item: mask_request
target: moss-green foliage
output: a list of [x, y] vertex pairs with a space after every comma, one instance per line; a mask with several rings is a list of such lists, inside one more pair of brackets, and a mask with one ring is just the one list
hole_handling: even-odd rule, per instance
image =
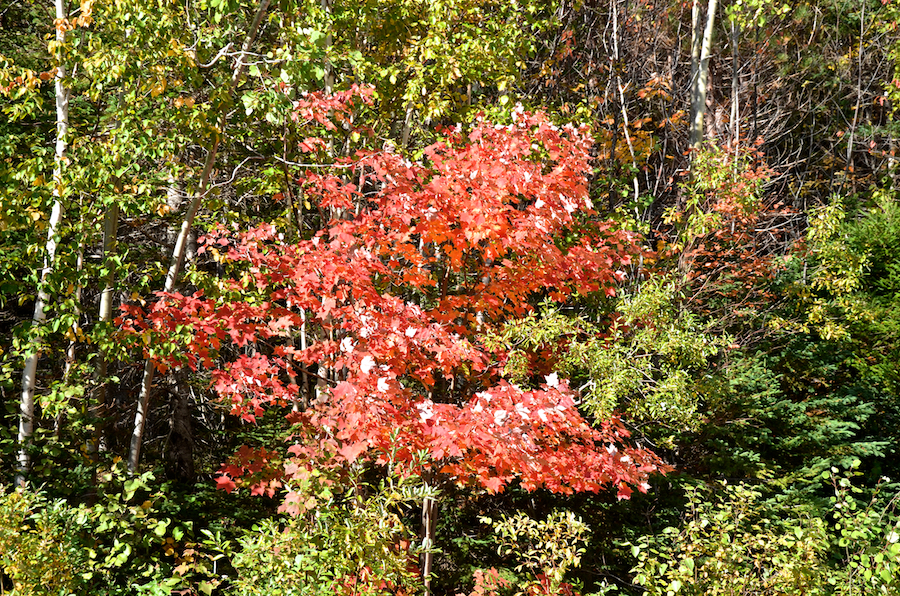
[[829, 369], [818, 371], [815, 375], [793, 376], [798, 380], [807, 378], [819, 394], [827, 385], [834, 394], [856, 394], [861, 402], [868, 402], [872, 410], [869, 429], [875, 439], [893, 443], [897, 440], [898, 396], [900, 373], [900, 254], [896, 249], [900, 240], [900, 208], [895, 191], [876, 190], [871, 201], [861, 202], [852, 210], [836, 199], [832, 204], [818, 211], [813, 219], [809, 236], [808, 265], [811, 273], [808, 280], [802, 278], [793, 286], [801, 312], [801, 330], [827, 341], [820, 361], [834, 366], [840, 360], [840, 372]]
[[706, 492], [700, 487], [687, 488], [688, 504], [682, 526], [665, 528], [659, 535], [643, 537], [631, 546], [636, 561], [635, 582], [644, 587], [648, 596], [666, 596], [677, 593], [686, 595], [769, 594], [813, 594], [819, 583], [815, 575], [826, 545], [826, 535], [823, 520], [809, 517], [808, 512], [788, 506], [776, 512], [777, 505], [763, 498], [763, 493], [749, 485], [722, 484]]
[[738, 593], [759, 595], [794, 594], [812, 595], [893, 594], [900, 585], [900, 545], [898, 541], [900, 521], [896, 511], [897, 484], [886, 490], [880, 486], [873, 491], [863, 489], [854, 484], [856, 460], [844, 474], [836, 468], [824, 471], [820, 479], [832, 490], [829, 498], [816, 501], [785, 498], [764, 485], [716, 483], [687, 488], [688, 503], [682, 524], [642, 538], [630, 545], [636, 561], [634, 581], [644, 587], [647, 595], [722, 595]]
[[268, 519], [241, 534], [234, 545], [229, 544], [223, 549], [234, 568], [231, 593], [243, 596], [306, 596], [342, 593], [363, 594], [390, 594], [415, 589], [418, 582], [415, 567], [420, 549], [414, 545], [415, 531], [407, 528], [403, 513], [421, 506], [422, 500], [433, 493], [417, 478], [391, 478], [375, 488], [358, 484], [355, 494], [333, 495], [327, 484], [312, 488], [299, 516], [289, 519]]
[[[159, 510], [154, 508], [153, 495], [138, 494], [146, 489], [145, 478], [129, 480], [100, 495], [97, 504], [73, 506], [62, 500], [50, 500], [44, 494], [25, 489], [0, 492], [0, 568], [14, 583], [14, 594], [34, 596], [62, 596], [94, 593], [115, 594], [167, 594], [183, 582], [179, 578], [171, 576], [171, 566], [164, 562], [165, 536], [182, 536], [185, 532], [169, 519], [159, 517]], [[152, 497], [140, 503], [135, 501], [146, 496]]]
[[80, 488], [85, 500], [52, 498], [46, 491], [29, 488], [12, 490], [0, 486], [0, 569], [14, 584], [14, 594], [46, 596], [103, 594], [113, 596], [138, 594], [169, 595], [173, 590], [199, 586], [207, 594], [221, 582], [221, 572], [229, 569], [227, 562], [220, 564], [222, 536], [233, 536], [262, 517], [258, 498], [248, 505], [240, 498], [231, 498], [202, 485], [187, 492], [175, 490], [171, 484], [157, 482], [151, 472], [129, 478], [118, 463], [99, 471], [92, 489]]
[[[527, 571], [538, 579], [537, 585], [544, 583], [551, 592], [559, 591], [568, 570], [579, 567], [584, 551], [583, 546], [589, 527], [571, 511], [556, 511], [547, 516], [545, 520], [535, 520], [521, 511], [512, 516], [503, 515], [500, 519], [481, 518], [483, 523], [490, 524], [499, 543], [498, 553], [513, 557], [520, 562], [515, 568], [517, 572]], [[519, 585], [528, 586], [533, 579], [519, 580]]]
[[563, 360], [564, 371], [578, 379], [580, 370], [586, 370], [589, 388], [586, 394], [586, 404], [595, 416], [602, 418], [618, 410], [643, 423], [650, 422], [673, 433], [695, 428], [698, 420], [696, 413], [701, 396], [696, 378], [720, 349], [723, 341], [703, 334], [701, 323], [694, 316], [678, 307], [677, 283], [666, 279], [657, 279], [643, 284], [635, 293], [620, 300], [612, 324], [604, 334], [599, 331], [584, 342], [577, 341], [570, 343], [570, 352]]
[[761, 342], [730, 353], [719, 371], [705, 377], [704, 419], [694, 435], [684, 434], [676, 451], [684, 470], [707, 480], [703, 488], [687, 487], [682, 522], [631, 542], [636, 559], [635, 580], [650, 594], [892, 594], [898, 589], [900, 547], [897, 543], [896, 487], [880, 475], [895, 476], [897, 348], [898, 344], [896, 308], [900, 211], [892, 197], [877, 193], [877, 201], [852, 213], [839, 200], [813, 214], [807, 247], [783, 274], [780, 316]]
[[80, 521], [73, 510], [62, 501], [49, 501], [40, 494], [20, 489], [11, 491], [0, 486], [0, 569], [14, 584], [15, 594], [23, 596], [65, 595], [82, 591], [86, 583], [81, 573], [86, 570], [89, 559], [87, 552], [79, 542]]
[[524, 319], [508, 324], [500, 334], [488, 339], [488, 345], [506, 345], [514, 348], [503, 370], [512, 380], [524, 382], [532, 372], [528, 366], [530, 353], [545, 351], [551, 356], [551, 366], [581, 387], [586, 409], [599, 420], [619, 411], [641, 425], [649, 424], [656, 439], [670, 446], [676, 434], [696, 429], [700, 420], [697, 414], [702, 385], [697, 382], [711, 358], [721, 350], [726, 339], [706, 335], [698, 318], [679, 307], [678, 284], [669, 279], [662, 278], [648, 281], [619, 299], [609, 320], [597, 325], [583, 317], [570, 317], [560, 312], [545, 309]]

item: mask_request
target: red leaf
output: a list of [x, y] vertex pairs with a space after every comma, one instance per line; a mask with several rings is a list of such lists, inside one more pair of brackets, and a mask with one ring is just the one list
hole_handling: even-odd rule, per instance
[[360, 441], [352, 444], [346, 445], [338, 450], [341, 455], [349, 462], [355, 461], [361, 453], [365, 451], [368, 447], [368, 441]]
[[225, 491], [229, 493], [233, 492], [236, 488], [236, 484], [233, 479], [228, 476], [223, 474], [224, 475], [217, 476], [216, 479], [217, 488]]

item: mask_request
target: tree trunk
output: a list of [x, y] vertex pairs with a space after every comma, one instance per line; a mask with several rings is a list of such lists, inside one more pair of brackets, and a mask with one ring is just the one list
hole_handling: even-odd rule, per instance
[[623, 119], [623, 129], [624, 135], [629, 151], [635, 175], [632, 180], [634, 193], [634, 200], [638, 202], [639, 196], [639, 182], [637, 176], [638, 169], [634, 147], [629, 130], [630, 125], [624, 93], [624, 88], [619, 71], [620, 52], [619, 51], [618, 0], [612, 0], [613, 41], [614, 55], [614, 61], [616, 73], [616, 83], [620, 101], [620, 107]]
[[[75, 288], [74, 295], [74, 309], [75, 319], [70, 328], [71, 335], [69, 343], [66, 350], [65, 362], [63, 376], [63, 383], [68, 384], [75, 366], [76, 356], [76, 348], [80, 331], [81, 303], [83, 292], [83, 287], [79, 279]], [[53, 431], [55, 436], [59, 438], [65, 417], [66, 408], [61, 408], [55, 417]], [[76, 261], [76, 277], [80, 277], [84, 263], [84, 247], [83, 243], [79, 243]]]
[[422, 511], [422, 524], [423, 546], [424, 552], [422, 556], [422, 570], [424, 587], [426, 596], [430, 596], [431, 592], [431, 583], [430, 579], [433, 563], [433, 558], [434, 540], [438, 509], [437, 506], [437, 500], [433, 497], [427, 497], [423, 500]]
[[[69, 92], [64, 83], [65, 67], [62, 61], [63, 53], [62, 47], [65, 42], [65, 29], [58, 26], [56, 30], [57, 52], [56, 57], [58, 62], [55, 78], [56, 120], [57, 129], [53, 178], [53, 192], [54, 202], [49, 220], [44, 264], [38, 285], [32, 324], [37, 327], [46, 320], [45, 304], [50, 300], [46, 290], [45, 282], [53, 269], [57, 244], [57, 237], [63, 212], [62, 199], [62, 175], [63, 159], [67, 148]], [[35, 340], [30, 347], [23, 371], [19, 426], [17, 438], [18, 448], [16, 485], [23, 485], [31, 464], [30, 455], [28, 451], [34, 431], [34, 400], [37, 366], [40, 355], [40, 346]], [[56, 20], [66, 19], [67, 14], [64, 0], [55, 0]]]
[[[325, 43], [326, 52], [330, 51], [333, 43], [333, 39], [331, 31], [332, 23], [331, 15], [332, 13], [332, 0], [321, 0], [320, 4], [322, 9], [328, 16], [328, 33], [326, 34]], [[329, 58], [326, 53], [323, 67], [324, 73], [324, 90], [326, 94], [332, 94], [334, 83], [334, 78], [333, 67]]]
[[[114, 202], [107, 210], [104, 216], [103, 239], [103, 259], [109, 272], [104, 282], [104, 288], [101, 293], [98, 320], [100, 324], [109, 324], [112, 320], [112, 303], [115, 278], [113, 260], [117, 252], [117, 244], [119, 209], [119, 204]], [[105, 351], [101, 350], [98, 356], [96, 375], [98, 386], [93, 411], [93, 416], [95, 423], [94, 437], [88, 448], [89, 454], [93, 457], [105, 448], [104, 440], [107, 411], [108, 376], [108, 362]]]
[[[170, 266], [166, 276], [164, 291], [171, 292], [174, 288], [183, 264], [190, 234], [196, 213], [208, 193], [210, 179], [218, 148], [226, 123], [226, 115], [223, 111], [219, 118], [218, 129], [214, 134], [197, 190], [190, 203], [175, 244]], [[148, 411], [155, 368], [151, 359], [147, 358], [145, 362], [142, 380], [128, 456], [128, 468], [131, 473], [136, 472], [139, 462], [144, 430]], [[245, 68], [245, 57], [254, 41], [262, 20], [268, 8], [269, 0], [261, 0], [250, 28], [246, 36], [234, 68], [228, 92], [233, 94]]]
[[[730, 116], [731, 135], [733, 148], [736, 155], [740, 142], [740, 117], [739, 94], [739, 72], [740, 70], [739, 43], [741, 28], [734, 19], [731, 23], [732, 45], [732, 102]], [[737, 160], [735, 160], [735, 168], [737, 168]]]
[[697, 43], [700, 23], [698, 2], [694, 1], [694, 31], [692, 35], [692, 78], [691, 103], [690, 145], [692, 149], [698, 149], [702, 143], [704, 134], [703, 123], [706, 110], [706, 102], [708, 90], [709, 60], [717, 5], [717, 0], [709, 0], [707, 8], [707, 18], [699, 53], [699, 59], [695, 58], [695, 54]]
[[190, 399], [191, 395], [190, 388], [187, 382], [185, 369], [176, 372], [171, 404], [170, 429], [165, 448], [166, 472], [169, 479], [185, 483], [192, 483], [195, 478], [195, 471], [193, 457], [193, 451], [194, 445]]
[[689, 84], [691, 91], [695, 84], [699, 67], [701, 40], [700, 30], [701, 24], [701, 18], [699, 0], [693, 0], [692, 5], [691, 51], [690, 74]]
[[853, 160], [853, 151], [856, 133], [859, 121], [859, 117], [863, 92], [862, 84], [864, 51], [865, 47], [864, 41], [865, 29], [865, 2], [861, 6], [859, 47], [858, 50], [858, 68], [856, 86], [856, 101], [854, 106], [852, 122], [849, 131], [845, 161], [845, 175], [842, 185], [842, 191], [844, 184], [849, 182], [854, 171]]

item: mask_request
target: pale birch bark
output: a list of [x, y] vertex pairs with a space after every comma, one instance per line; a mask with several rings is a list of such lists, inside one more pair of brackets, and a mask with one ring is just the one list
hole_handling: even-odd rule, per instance
[[[103, 258], [109, 272], [104, 281], [104, 287], [101, 293], [98, 320], [102, 324], [108, 324], [112, 321], [113, 297], [115, 279], [113, 260], [117, 252], [117, 245], [119, 210], [119, 203], [113, 202], [108, 208], [104, 216], [103, 235]], [[104, 439], [105, 435], [105, 418], [107, 414], [108, 362], [105, 351], [101, 350], [98, 356], [96, 378], [98, 383], [97, 392], [93, 409], [93, 417], [96, 421], [93, 440], [88, 444], [88, 452], [92, 457], [105, 449]]]
[[[208, 152], [197, 190], [190, 203], [174, 246], [171, 263], [166, 276], [164, 291], [171, 292], [174, 288], [183, 264], [190, 234], [197, 211], [208, 193], [212, 171], [225, 125], [226, 114], [222, 113], [219, 118], [218, 129], [215, 133]], [[155, 368], [151, 359], [147, 358], [145, 362], [128, 457], [128, 469], [133, 474], [138, 467]], [[268, 8], [269, 0], [261, 0], [254, 19], [246, 36], [234, 68], [229, 86], [229, 95], [234, 92], [246, 67], [245, 58], [251, 46], [254, 42], [262, 20]]]
[[[740, 142], [740, 117], [739, 94], [739, 73], [740, 69], [739, 44], [741, 29], [740, 25], [733, 19], [731, 23], [732, 51], [732, 100], [730, 118], [733, 150], [737, 152]], [[737, 160], [735, 160], [735, 168], [737, 168]]]
[[[332, 0], [321, 0], [321, 7], [328, 17], [328, 33], [326, 34], [325, 43], [326, 52], [330, 51], [333, 43], [333, 39], [331, 31], [332, 21], [331, 23], [332, 4]], [[333, 67], [326, 53], [324, 64], [324, 90], [326, 94], [332, 94], [334, 83], [334, 78]]]
[[403, 149], [407, 148], [410, 139], [411, 129], [414, 112], [414, 108], [412, 102], [408, 102], [406, 108], [405, 115], [401, 132], [401, 139], [400, 144]]
[[860, 31], [858, 54], [858, 68], [857, 77], [856, 100], [854, 107], [852, 123], [850, 127], [845, 160], [845, 178], [842, 184], [848, 182], [853, 171], [853, 150], [859, 119], [862, 97], [863, 93], [862, 84], [864, 49], [865, 19], [865, 5], [863, 2], [860, 20]]
[[[616, 77], [617, 89], [619, 93], [621, 111], [623, 119], [623, 130], [634, 170], [636, 173], [638, 170], [635, 153], [629, 130], [630, 125], [624, 93], [624, 87], [617, 67], [616, 72]], [[616, 65], [620, 59], [619, 45], [618, 8], [618, 0], [612, 0], [613, 39], [614, 57]], [[632, 179], [634, 194], [634, 200], [638, 202], [639, 196], [639, 182], [636, 174]]]
[[422, 509], [422, 528], [423, 542], [422, 546], [424, 550], [422, 565], [423, 582], [426, 596], [431, 596], [431, 576], [433, 564], [434, 541], [438, 510], [437, 505], [437, 500], [433, 497], [428, 496], [423, 500]]
[[699, 0], [693, 0], [692, 5], [691, 49], [690, 76], [690, 88], [693, 89], [697, 75], [699, 64], [701, 41], [700, 29], [701, 25], [701, 17]]
[[[694, 68], [695, 59], [692, 54], [691, 122], [690, 127], [690, 147], [697, 150], [702, 143], [704, 134], [703, 123], [705, 117], [708, 88], [709, 60], [717, 6], [717, 0], [709, 0], [707, 8], [707, 19], [700, 46], [699, 57], [696, 61], [696, 68]], [[697, 37], [700, 20], [698, 2], [694, 1], [694, 19], [693, 48], [697, 47]]]
[[[74, 311], [75, 319], [70, 327], [71, 335], [70, 341], [67, 347], [63, 376], [63, 383], [68, 384], [75, 366], [77, 341], [80, 331], [81, 304], [83, 289], [80, 280], [74, 290]], [[81, 243], [78, 248], [76, 260], [76, 277], [80, 278], [84, 263], [84, 247]], [[61, 409], [57, 414], [55, 418], [53, 430], [56, 437], [59, 437], [65, 417], [65, 409]]]
[[[65, 42], [65, 29], [57, 26], [56, 33], [57, 47], [56, 51], [57, 65], [55, 84], [56, 123], [57, 127], [52, 195], [54, 199], [48, 226], [45, 258], [38, 285], [32, 324], [37, 327], [46, 320], [45, 307], [50, 298], [47, 292], [45, 283], [48, 276], [52, 273], [57, 245], [57, 238], [63, 214], [62, 195], [62, 169], [67, 146], [68, 124], [69, 111], [68, 107], [69, 93], [64, 81], [66, 74], [65, 66], [62, 61], [62, 47]], [[17, 438], [18, 448], [16, 485], [22, 486], [32, 463], [28, 451], [34, 431], [34, 399], [38, 361], [40, 356], [40, 349], [37, 340], [30, 347], [23, 371], [18, 434]], [[56, 19], [65, 19], [67, 14], [64, 0], [55, 0]]]

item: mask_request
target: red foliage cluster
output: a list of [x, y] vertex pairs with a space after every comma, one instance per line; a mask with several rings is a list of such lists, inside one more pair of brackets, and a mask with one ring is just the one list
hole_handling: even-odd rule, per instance
[[[222, 228], [205, 236], [202, 251], [214, 247], [245, 274], [224, 285], [239, 301], [169, 294], [146, 311], [132, 306], [123, 325], [134, 334], [170, 334], [177, 329], [191, 331], [185, 355], [188, 366], [212, 368], [214, 389], [242, 419], [253, 421], [269, 405], [290, 405], [300, 391], [294, 380], [306, 366], [318, 365], [340, 373], [327, 398], [292, 416], [297, 429], [282, 475], [304, 475], [312, 464], [328, 456], [337, 464], [361, 457], [416, 473], [426, 452], [430, 469], [460, 483], [472, 482], [496, 492], [517, 478], [529, 489], [544, 487], [557, 492], [596, 491], [613, 485], [622, 499], [630, 495], [633, 486], [646, 491], [648, 475], [666, 467], [648, 450], [616, 446], [629, 434], [615, 418], [594, 429], [577, 413], [574, 394], [554, 376], [538, 390], [526, 390], [497, 380], [496, 358], [477, 345], [478, 330], [530, 311], [530, 300], [539, 295], [562, 301], [569, 295], [603, 290], [610, 294], [635, 248], [630, 236], [603, 223], [562, 249], [556, 238], [581, 215], [593, 215], [586, 185], [590, 140], [582, 128], [553, 126], [544, 116], [516, 111], [513, 124], [501, 127], [479, 119], [468, 134], [448, 130], [445, 141], [425, 149], [424, 163], [413, 163], [390, 151], [361, 154], [338, 171], [354, 175], [309, 174], [302, 182], [331, 218], [326, 228], [309, 240], [288, 244], [268, 225], [231, 236]], [[220, 486], [234, 488], [233, 478], [258, 473], [267, 456], [245, 452], [225, 467]], [[465, 377], [473, 389], [432, 401], [437, 380]], [[254, 348], [230, 363], [217, 362], [216, 353], [224, 343]], [[302, 327], [321, 330], [314, 344], [301, 351], [290, 339]], [[282, 484], [267, 478], [256, 488], [271, 492]], [[283, 508], [297, 514], [300, 505], [289, 496]], [[179, 358], [160, 358], [159, 366], [179, 365]]]
[[723, 176], [719, 184], [705, 192], [706, 197], [702, 207], [705, 212], [718, 214], [720, 223], [716, 228], [693, 240], [679, 257], [693, 291], [688, 305], [703, 314], [719, 317], [725, 326], [731, 325], [733, 316], [745, 312], [764, 312], [776, 301], [776, 295], [770, 289], [771, 282], [778, 268], [775, 257], [786, 253], [790, 246], [791, 233], [790, 224], [797, 219], [797, 211], [782, 206], [760, 204], [757, 197], [760, 186], [772, 176], [760, 153], [747, 149], [740, 156], [724, 152], [713, 153], [708, 167], [716, 167], [727, 172], [734, 170], [734, 158], [744, 161], [733, 175]]

